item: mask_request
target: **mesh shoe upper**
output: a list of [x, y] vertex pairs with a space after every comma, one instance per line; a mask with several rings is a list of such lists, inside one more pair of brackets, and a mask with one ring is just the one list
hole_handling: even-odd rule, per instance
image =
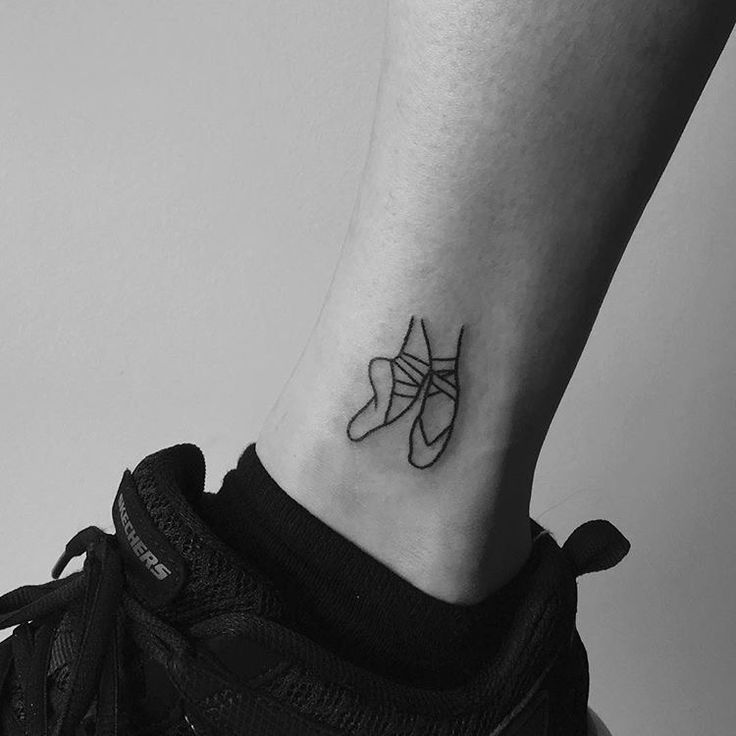
[[91, 527], [74, 536], [54, 571], [56, 578], [71, 557], [86, 554], [83, 570], [40, 586], [27, 586], [0, 597], [0, 628], [16, 626], [12, 636], [0, 645], [0, 733], [10, 736], [45, 734], [217, 735], [280, 736], [584, 736], [588, 690], [587, 658], [575, 628], [576, 575], [613, 566], [628, 552], [628, 543], [612, 525], [598, 520], [580, 527], [562, 548], [535, 523], [531, 570], [504, 640], [472, 678], [452, 690], [418, 688], [398, 683], [341, 659], [289, 626], [289, 616], [278, 590], [258, 571], [221, 542], [196, 513], [204, 487], [204, 460], [193, 445], [179, 445], [149, 456], [131, 473], [125, 472], [113, 506], [114, 536]]

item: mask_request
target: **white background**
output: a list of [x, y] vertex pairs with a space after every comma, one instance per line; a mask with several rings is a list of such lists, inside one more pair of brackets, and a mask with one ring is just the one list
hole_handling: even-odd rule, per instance
[[[0, 590], [45, 579], [70, 534], [92, 522], [109, 527], [109, 507], [123, 469], [153, 450], [181, 441], [197, 442], [208, 457], [208, 488], [212, 491], [256, 431], [296, 360], [315, 318], [346, 228], [368, 142], [381, 47], [385, 3], [366, 0], [279, 1], [55, 2], [0, 2]], [[736, 717], [736, 565], [736, 495], [735, 273], [736, 269], [736, 43], [730, 42], [618, 270], [603, 310], [550, 434], [537, 475], [533, 512], [562, 538], [587, 517], [609, 517], [631, 538], [634, 551], [621, 567], [581, 582], [580, 626], [592, 660], [592, 703], [617, 736], [731, 734]]]

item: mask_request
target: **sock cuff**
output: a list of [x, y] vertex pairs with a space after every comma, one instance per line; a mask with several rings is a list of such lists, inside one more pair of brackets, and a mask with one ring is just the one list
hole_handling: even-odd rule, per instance
[[468, 605], [452, 604], [426, 594], [316, 517], [279, 487], [261, 463], [253, 443], [241, 455], [236, 468], [226, 475], [220, 492], [209, 500], [206, 510], [208, 519], [225, 541], [268, 575], [282, 592], [294, 626], [335, 653], [376, 672], [419, 686], [451, 686], [470, 676], [500, 643], [534, 560], [530, 559], [514, 580], [479, 603]]

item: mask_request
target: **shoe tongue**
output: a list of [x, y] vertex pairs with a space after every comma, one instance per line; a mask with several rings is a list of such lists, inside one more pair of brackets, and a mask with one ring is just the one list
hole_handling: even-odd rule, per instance
[[[124, 557], [129, 578], [137, 591], [151, 607], [159, 608], [172, 601], [181, 591], [188, 573], [187, 561], [167, 534], [173, 517], [177, 512], [176, 505], [183, 506], [187, 498], [192, 500], [202, 492], [204, 484], [204, 459], [199, 449], [192, 445], [179, 445], [153, 454], [141, 461], [133, 472], [125, 471], [114, 503], [113, 516], [116, 532]], [[167, 508], [164, 514], [160, 513], [164, 504]]]
[[132, 474], [137, 484], [156, 488], [160, 492], [182, 497], [190, 503], [196, 503], [204, 490], [205, 476], [205, 461], [201, 450], [193, 444], [180, 444], [159, 451], [144, 458], [136, 467]]
[[128, 583], [135, 595], [150, 608], [164, 613], [166, 618], [181, 623], [192, 623], [222, 612], [244, 611], [276, 616], [282, 607], [271, 585], [255, 570], [249, 568], [211, 532], [196, 511], [204, 492], [205, 464], [201, 451], [194, 445], [182, 444], [159, 451], [143, 459], [133, 472], [125, 471], [113, 506], [113, 516], [116, 532], [125, 562]]

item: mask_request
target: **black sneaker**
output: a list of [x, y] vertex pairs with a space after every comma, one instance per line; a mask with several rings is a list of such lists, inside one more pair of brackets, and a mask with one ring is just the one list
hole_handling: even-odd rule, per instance
[[[628, 552], [629, 544], [608, 521], [591, 521], [578, 528], [561, 548], [545, 530], [533, 523], [534, 542], [528, 586], [503, 643], [477, 676], [452, 690], [419, 689], [397, 683], [344, 661], [288, 627], [279, 590], [217, 538], [196, 513], [204, 492], [204, 459], [193, 445], [179, 445], [147, 457], [132, 473], [125, 471], [113, 506], [114, 536], [91, 526], [73, 537], [52, 573], [54, 582], [20, 588], [0, 598], [0, 628], [15, 626], [12, 636], [0, 644], [0, 735], [5, 736], [129, 736], [578, 736], [586, 736], [588, 672], [586, 653], [575, 628], [577, 575], [614, 566]], [[85, 554], [84, 569], [57, 580], [70, 559]]]

